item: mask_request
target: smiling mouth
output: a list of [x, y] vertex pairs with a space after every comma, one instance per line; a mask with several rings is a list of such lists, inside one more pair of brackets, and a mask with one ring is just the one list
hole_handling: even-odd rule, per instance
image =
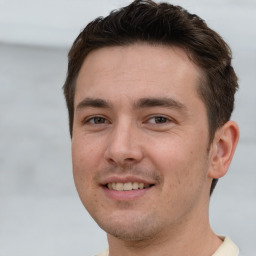
[[122, 191], [129, 191], [134, 190], [145, 189], [154, 186], [154, 184], [146, 184], [138, 182], [130, 182], [122, 183], [118, 182], [118, 183], [113, 182], [105, 185], [105, 187], [106, 187], [111, 190]]

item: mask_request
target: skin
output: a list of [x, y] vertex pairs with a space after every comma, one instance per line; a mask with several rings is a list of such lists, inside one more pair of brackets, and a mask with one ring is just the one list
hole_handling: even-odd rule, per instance
[[[144, 44], [134, 44], [129, 46], [107, 47], [93, 51], [86, 58], [78, 75], [75, 96], [75, 108], [72, 141], [72, 152], [74, 179], [81, 200], [88, 211], [102, 229], [108, 233], [110, 256], [125, 255], [170, 255], [170, 251], [175, 255], [212, 255], [222, 242], [212, 231], [209, 224], [209, 192], [212, 179], [225, 175], [233, 155], [238, 138], [238, 126], [232, 121], [227, 123], [216, 132], [213, 142], [209, 145], [209, 137], [206, 107], [196, 91], [202, 71], [190, 61], [183, 50], [175, 47], [155, 46]], [[111, 194], [105, 185], [110, 182], [138, 181], [153, 185], [144, 191], [115, 192]]]

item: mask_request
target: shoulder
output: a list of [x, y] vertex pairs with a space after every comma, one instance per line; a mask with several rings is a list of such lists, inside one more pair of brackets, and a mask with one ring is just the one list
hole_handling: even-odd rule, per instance
[[108, 256], [109, 254], [109, 250], [107, 249], [105, 250], [100, 253], [93, 255], [96, 256]]
[[[228, 237], [222, 237], [220, 238], [224, 241], [223, 242], [219, 248], [217, 250], [212, 256], [238, 256], [239, 254], [239, 250], [238, 248], [232, 240]], [[108, 256], [109, 254], [109, 250], [107, 249], [100, 253], [93, 256]]]
[[239, 254], [239, 250], [238, 248], [232, 240], [228, 237], [222, 237], [220, 238], [224, 241], [223, 242], [219, 248], [217, 250], [212, 256], [238, 256]]

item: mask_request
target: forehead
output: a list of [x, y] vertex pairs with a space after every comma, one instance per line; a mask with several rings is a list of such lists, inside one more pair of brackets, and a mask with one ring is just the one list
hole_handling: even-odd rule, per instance
[[117, 92], [126, 94], [135, 97], [142, 94], [150, 96], [162, 96], [170, 93], [178, 95], [191, 92], [196, 96], [197, 89], [202, 72], [188, 57], [185, 51], [180, 48], [176, 47], [157, 45], [151, 45], [144, 43], [139, 43], [126, 46], [117, 46], [100, 48], [89, 53], [85, 59], [78, 75], [76, 87], [75, 102], [84, 97], [95, 97], [95, 93], [99, 97], [104, 97], [109, 93], [113, 95]]

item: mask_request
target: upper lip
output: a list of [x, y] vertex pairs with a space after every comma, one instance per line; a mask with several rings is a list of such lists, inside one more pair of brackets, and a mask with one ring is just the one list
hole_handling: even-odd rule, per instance
[[155, 184], [155, 182], [151, 180], [139, 177], [133, 176], [123, 176], [125, 177], [119, 176], [110, 176], [112, 177], [108, 177], [102, 180], [101, 185], [105, 186], [106, 185], [109, 183], [127, 183], [129, 182], [134, 183], [132, 182], [145, 183], [143, 184], [150, 185]]

